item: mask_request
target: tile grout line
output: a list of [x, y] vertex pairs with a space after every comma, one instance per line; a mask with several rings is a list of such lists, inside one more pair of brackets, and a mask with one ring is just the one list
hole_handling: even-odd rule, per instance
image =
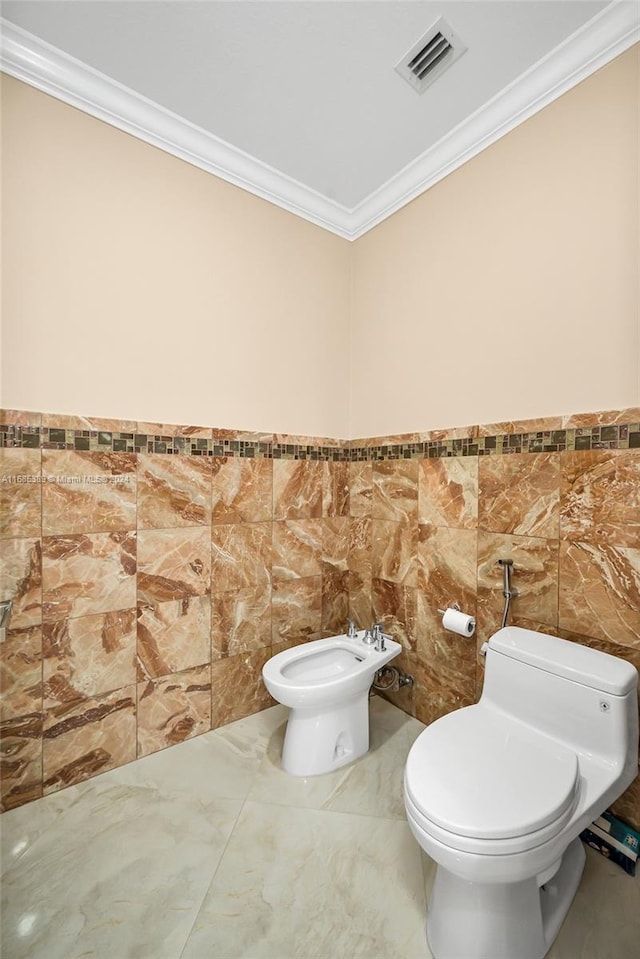
[[[194, 918], [180, 951], [174, 959], [182, 959], [207, 897], [213, 883], [220, 869], [223, 860], [238, 824], [238, 821], [245, 807], [247, 799], [246, 795], [242, 801], [232, 828], [221, 852], [208, 884], [204, 892], [201, 900], [195, 912]], [[247, 790], [247, 795], [251, 787], [250, 785]]]

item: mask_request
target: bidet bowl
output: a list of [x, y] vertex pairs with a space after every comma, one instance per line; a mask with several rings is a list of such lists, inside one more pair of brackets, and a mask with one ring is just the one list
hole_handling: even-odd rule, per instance
[[279, 702], [293, 709], [309, 709], [344, 702], [364, 691], [368, 691], [373, 681], [375, 673], [401, 652], [401, 645], [392, 640], [385, 639], [385, 650], [377, 651], [374, 646], [364, 643], [364, 631], [360, 631], [353, 639], [343, 635], [313, 641], [284, 651], [271, 658], [263, 667], [263, 679], [268, 692]]

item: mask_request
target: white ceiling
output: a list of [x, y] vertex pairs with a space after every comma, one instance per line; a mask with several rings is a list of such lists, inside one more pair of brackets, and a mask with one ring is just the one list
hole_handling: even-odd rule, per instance
[[[1, 3], [3, 22], [2, 69], [50, 92], [344, 236], [354, 238], [638, 39], [640, 6], [636, 0], [612, 4], [585, 0], [458, 0], [443, 3], [420, 0], [200, 0], [95, 0], [12, 2]], [[396, 63], [441, 15], [469, 50], [420, 95], [395, 72]]]

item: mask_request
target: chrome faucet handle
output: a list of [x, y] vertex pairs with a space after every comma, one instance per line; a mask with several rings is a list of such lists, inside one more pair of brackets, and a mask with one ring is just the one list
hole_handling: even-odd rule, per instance
[[372, 645], [376, 641], [374, 636], [371, 630], [367, 629], [365, 632], [362, 642], [368, 645]]
[[350, 619], [347, 620], [348, 626], [346, 634], [348, 638], [353, 639], [357, 637], [357, 629], [354, 621]]
[[375, 644], [376, 651], [382, 652], [386, 650], [385, 641], [385, 635], [382, 630], [382, 623], [374, 623], [372, 630], [373, 640]]

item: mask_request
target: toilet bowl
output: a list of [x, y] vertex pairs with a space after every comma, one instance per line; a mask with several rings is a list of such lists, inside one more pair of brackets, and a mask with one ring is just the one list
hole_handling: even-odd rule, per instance
[[487, 645], [484, 689], [479, 704], [453, 712], [433, 723], [418, 737], [408, 755], [404, 781], [405, 807], [409, 826], [417, 842], [438, 865], [427, 918], [427, 939], [435, 959], [542, 959], [549, 949], [578, 889], [586, 854], [577, 836], [619, 796], [637, 775], [638, 726], [636, 669], [624, 661], [576, 643], [509, 626], [495, 634]]
[[365, 630], [356, 632], [355, 636], [340, 635], [303, 644], [277, 654], [264, 665], [262, 674], [266, 688], [274, 699], [290, 708], [282, 756], [282, 767], [290, 774], [300, 776], [318, 775], [341, 767], [365, 754], [369, 747], [368, 697], [375, 673], [401, 652], [402, 646], [385, 635], [383, 650], [365, 641]]

